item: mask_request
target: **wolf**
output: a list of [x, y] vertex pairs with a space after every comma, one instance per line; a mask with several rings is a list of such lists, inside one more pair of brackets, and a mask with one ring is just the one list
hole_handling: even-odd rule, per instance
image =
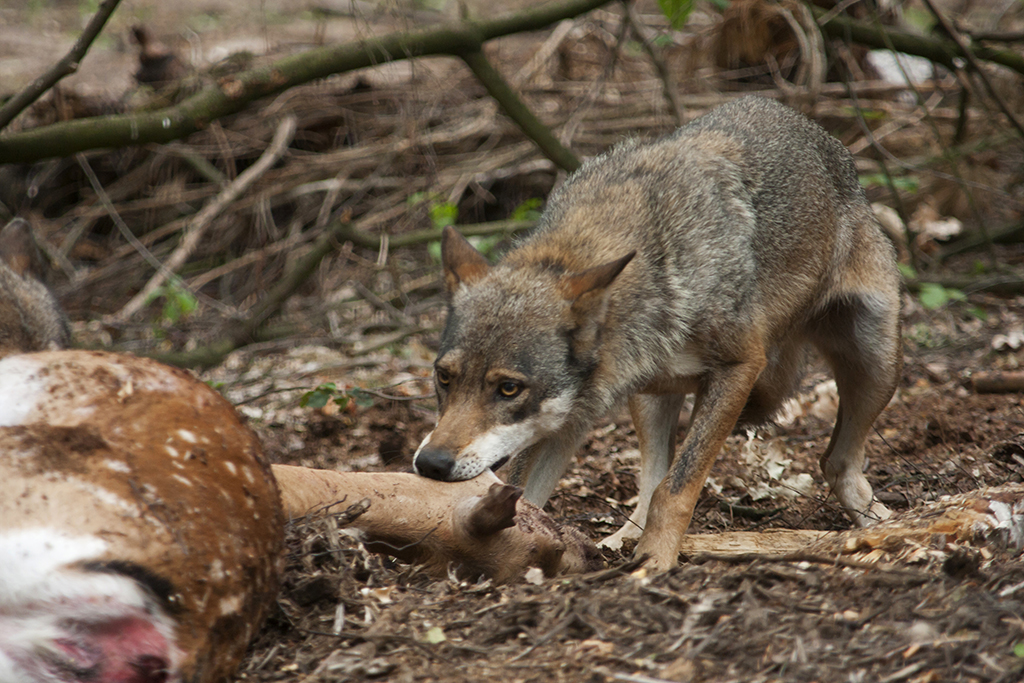
[[[735, 426], [766, 422], [798, 385], [806, 347], [816, 348], [834, 373], [840, 399], [836, 425], [819, 463], [827, 483], [853, 522], [863, 527], [890, 515], [863, 474], [865, 441], [877, 416], [890, 400], [901, 375], [900, 284], [894, 249], [878, 224], [858, 182], [852, 157], [839, 141], [804, 116], [772, 100], [747, 96], [719, 107], [649, 145], [632, 139], [583, 164], [550, 198], [534, 232], [493, 266], [452, 227], [442, 233], [442, 270], [448, 305], [434, 370], [439, 420], [414, 454], [414, 469], [421, 475], [445, 481], [465, 480], [508, 463], [508, 482], [524, 487], [524, 498], [543, 506], [595, 420], [627, 401], [640, 443], [639, 501], [628, 523], [605, 542], [615, 548], [642, 528], [635, 551], [654, 572], [672, 567], [711, 465]], [[676, 455], [677, 423], [687, 394], [695, 395], [690, 423]]]
[[43, 280], [47, 268], [29, 223], [21, 217], [11, 220], [0, 232], [0, 359], [10, 353], [68, 348], [70, 342], [70, 331], [67, 319], [57, 301]]

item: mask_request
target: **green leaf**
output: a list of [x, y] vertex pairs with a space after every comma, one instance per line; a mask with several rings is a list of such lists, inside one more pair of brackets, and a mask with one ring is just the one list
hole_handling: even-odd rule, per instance
[[444, 202], [431, 205], [428, 212], [432, 222], [435, 228], [440, 229], [454, 224], [458, 216], [458, 208], [455, 204], [448, 202]]
[[427, 244], [427, 248], [428, 254], [432, 259], [435, 263], [440, 263], [442, 259], [441, 254], [441, 245], [440, 241], [434, 241]]
[[471, 244], [488, 259], [492, 259], [497, 248], [505, 238], [500, 235], [492, 235], [490, 236], [475, 236], [468, 238]]
[[965, 296], [960, 290], [943, 287], [941, 284], [925, 282], [920, 284], [919, 299], [924, 307], [930, 310], [934, 310], [942, 307], [952, 301], [964, 300]]
[[[889, 187], [889, 180], [885, 175], [880, 173], [860, 175], [858, 179], [861, 185], [866, 188], [877, 187]], [[899, 176], [892, 178], [892, 184], [896, 189], [909, 192], [916, 192], [919, 188], [919, 183], [916, 177], [910, 176]]]
[[919, 299], [924, 307], [930, 310], [934, 310], [940, 308], [950, 300], [946, 289], [942, 286], [938, 284], [925, 282], [920, 284]]
[[884, 119], [888, 114], [883, 110], [878, 110], [858, 108], [850, 106], [840, 108], [846, 116], [856, 118], [858, 115], [867, 121], [878, 120]]
[[367, 392], [357, 387], [352, 389], [348, 392], [359, 408], [367, 408], [373, 405], [374, 401], [374, 397]]
[[693, 0], [658, 0], [658, 4], [664, 15], [668, 18], [670, 26], [675, 30], [679, 30], [683, 28], [693, 8]]
[[514, 209], [511, 215], [511, 220], [535, 220], [539, 218], [540, 214], [540, 209], [543, 203], [542, 199], [536, 198], [531, 198], [523, 202]]
[[913, 279], [917, 278], [917, 273], [915, 269], [909, 264], [898, 263], [897, 266], [899, 270], [903, 277], [909, 279]]
[[159, 321], [173, 324], [178, 322], [191, 313], [198, 307], [198, 300], [180, 281], [174, 280], [163, 286], [157, 288], [146, 298], [147, 305], [160, 297], [164, 297], [164, 304]]
[[1013, 652], [1014, 656], [1024, 659], [1024, 641], [1020, 641], [1015, 644], [1013, 648]]
[[975, 306], [969, 306], [965, 312], [966, 314], [971, 316], [983, 322], [988, 321], [988, 313], [983, 309], [979, 307]]
[[320, 384], [317, 388], [305, 393], [300, 399], [300, 407], [307, 407], [317, 409], [324, 407], [326, 404], [337, 391], [336, 383], [331, 382]]
[[307, 408], [305, 407], [316, 409], [323, 408], [326, 404], [329, 398], [329, 394], [319, 391], [311, 391], [304, 394], [300, 400], [300, 407]]
[[418, 191], [409, 196], [406, 203], [410, 206], [414, 206], [426, 201], [437, 198], [437, 194], [422, 191]]

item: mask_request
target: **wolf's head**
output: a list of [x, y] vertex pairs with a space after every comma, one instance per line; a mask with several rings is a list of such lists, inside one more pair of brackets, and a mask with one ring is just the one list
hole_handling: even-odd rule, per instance
[[449, 298], [448, 314], [435, 367], [435, 381], [439, 404], [439, 420], [435, 429], [425, 438], [414, 457], [414, 468], [422, 476], [449, 481], [471, 479], [488, 468], [496, 468], [539, 440], [560, 431], [577, 407], [580, 393], [597, 366], [601, 327], [607, 306], [607, 289], [634, 254], [579, 272], [566, 272], [558, 263], [543, 261], [518, 267], [503, 263], [494, 267], [453, 228], [448, 227], [442, 237], [443, 275]]

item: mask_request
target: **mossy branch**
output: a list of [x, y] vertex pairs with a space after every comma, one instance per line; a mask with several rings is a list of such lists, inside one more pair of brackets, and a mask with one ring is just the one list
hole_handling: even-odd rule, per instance
[[490, 94], [516, 123], [538, 146], [545, 155], [558, 166], [568, 172], [574, 171], [580, 166], [580, 162], [574, 154], [562, 145], [546, 126], [542, 123], [514, 92], [511, 87], [480, 49], [462, 54], [462, 58]]
[[94, 149], [167, 142], [182, 138], [209, 125], [212, 121], [240, 111], [253, 101], [327, 76], [398, 60], [433, 55], [465, 56], [480, 52], [484, 43], [490, 39], [519, 32], [538, 30], [556, 22], [583, 14], [605, 4], [611, 0], [563, 0], [540, 7], [482, 22], [468, 22], [409, 32], [397, 32], [374, 38], [318, 48], [228, 77], [173, 106], [154, 111], [85, 118], [0, 136], [0, 163], [22, 163]]
[[[834, 15], [822, 26], [822, 30], [833, 38], [848, 39], [865, 46], [877, 49], [894, 49], [900, 52], [921, 57], [942, 65], [951, 70], [957, 69], [957, 60], [967, 60], [966, 51], [951, 40], [919, 35], [895, 29], [877, 27], [840, 15]], [[966, 47], [975, 58], [1005, 66], [1024, 76], [1024, 56], [1008, 50], [1001, 50], [982, 45], [971, 45]], [[809, 7], [819, 22], [829, 11], [813, 6]]]

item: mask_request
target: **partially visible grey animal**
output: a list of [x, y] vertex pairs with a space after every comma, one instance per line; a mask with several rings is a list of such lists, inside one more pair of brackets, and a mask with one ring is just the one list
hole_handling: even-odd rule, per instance
[[15, 218], [0, 231], [0, 357], [19, 352], [62, 349], [70, 346], [70, 332], [67, 319], [53, 294], [43, 282], [46, 265], [28, 222], [21, 218]]

